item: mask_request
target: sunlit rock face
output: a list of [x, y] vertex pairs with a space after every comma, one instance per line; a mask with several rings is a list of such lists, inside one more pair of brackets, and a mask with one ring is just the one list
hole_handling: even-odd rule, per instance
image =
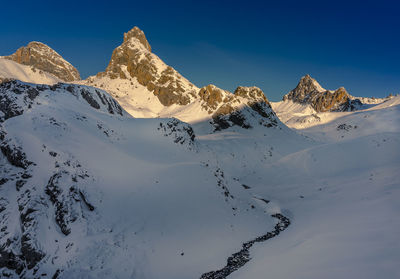
[[70, 82], [80, 80], [80, 76], [78, 70], [74, 67], [55, 51], [47, 45], [40, 42], [30, 42], [27, 46], [19, 48], [15, 53], [9, 56], [3, 57], [16, 62], [25, 65], [31, 66], [36, 69], [52, 74], [56, 77], [64, 81]]
[[344, 111], [353, 110], [359, 106], [360, 100], [353, 100], [352, 96], [348, 93], [344, 87], [341, 87], [334, 91], [324, 89], [317, 81], [307, 74], [306, 76], [302, 77], [296, 88], [291, 91], [283, 97], [283, 101], [290, 100], [299, 103], [306, 104], [310, 104], [314, 108], [316, 112], [337, 111]]
[[209, 112], [212, 113], [213, 122], [216, 130], [222, 130], [234, 126], [238, 126], [247, 129], [254, 127], [256, 125], [260, 125], [266, 127], [277, 127], [279, 122], [277, 117], [272, 108], [268, 100], [260, 88], [254, 87], [245, 87], [241, 86], [237, 88], [233, 94], [227, 91], [218, 88], [213, 85], [207, 85], [209, 86], [201, 88], [199, 93], [202, 98], [210, 108]]
[[234, 93], [219, 88], [212, 84], [199, 88], [185, 78], [172, 67], [166, 64], [156, 55], [152, 53], [152, 49], [143, 31], [135, 27], [123, 35], [123, 43], [113, 51], [110, 62], [105, 71], [89, 78], [83, 82], [89, 85], [97, 86], [108, 91], [113, 96], [118, 99], [123, 107], [135, 117], [174, 117], [186, 122], [195, 123], [202, 121], [211, 122], [217, 130], [228, 128], [237, 125], [244, 128], [249, 128], [259, 124], [268, 127], [276, 126], [278, 121], [264, 93], [258, 87], [238, 87]]
[[178, 72], [171, 67], [166, 65], [155, 55], [151, 51], [151, 47], [146, 38], [145, 34], [137, 27], [124, 34], [124, 39], [122, 44], [114, 50], [108, 66], [105, 71], [96, 76], [101, 77], [107, 76], [112, 79], [121, 78], [121, 79], [136, 78], [139, 83], [144, 86], [155, 95], [164, 106], [170, 106], [174, 104], [181, 105], [186, 105], [192, 100], [197, 89], [194, 85], [181, 76]]

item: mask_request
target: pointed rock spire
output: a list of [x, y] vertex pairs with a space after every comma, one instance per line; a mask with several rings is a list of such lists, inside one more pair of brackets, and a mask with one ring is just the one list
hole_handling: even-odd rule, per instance
[[129, 31], [125, 33], [124, 34], [124, 42], [126, 42], [134, 38], [138, 39], [141, 44], [149, 51], [151, 52], [151, 47], [147, 40], [147, 39], [143, 31], [136, 26]]
[[309, 75], [304, 75], [300, 80], [296, 88], [291, 91], [283, 97], [283, 101], [290, 100], [294, 102], [311, 105], [317, 112], [334, 111], [339, 111], [348, 110], [348, 108], [351, 104], [351, 97], [347, 91], [342, 87], [334, 91], [330, 91], [323, 88], [321, 86], [318, 82]]

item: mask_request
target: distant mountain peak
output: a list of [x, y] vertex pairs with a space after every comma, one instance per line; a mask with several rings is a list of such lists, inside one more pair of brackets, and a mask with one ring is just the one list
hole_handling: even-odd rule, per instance
[[46, 72], [52, 74], [58, 78], [64, 81], [73, 81], [80, 80], [80, 76], [78, 70], [74, 67], [68, 62], [59, 54], [54, 50], [47, 45], [41, 42], [33, 41], [28, 44], [27, 46], [21, 47], [13, 54], [3, 58], [8, 59], [23, 65], [27, 65]]
[[144, 33], [141, 29], [136, 26], [129, 31], [125, 33], [124, 34], [124, 39], [123, 41], [124, 43], [129, 41], [133, 38], [136, 38], [147, 50], [151, 52], [151, 47]]
[[297, 86], [287, 94], [283, 97], [283, 101], [291, 100], [291, 101], [303, 104], [309, 104], [316, 112], [335, 111], [342, 111], [353, 110], [360, 106], [360, 100], [353, 100], [354, 98], [348, 93], [344, 87], [340, 87], [334, 91], [324, 89], [317, 81], [307, 74], [301, 78]]
[[301, 78], [296, 88], [300, 89], [301, 90], [305, 90], [306, 92], [310, 92], [315, 91], [322, 92], [326, 91], [317, 81], [308, 74], [307, 74]]

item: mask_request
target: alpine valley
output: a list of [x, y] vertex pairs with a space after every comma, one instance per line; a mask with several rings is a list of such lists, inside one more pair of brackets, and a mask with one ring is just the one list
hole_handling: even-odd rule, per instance
[[138, 279], [297, 278], [400, 278], [400, 217], [400, 95], [381, 98], [353, 97], [343, 87], [328, 91], [309, 75], [302, 77], [297, 86], [278, 102], [269, 102], [263, 91], [256, 87], [239, 87], [232, 93], [210, 84], [199, 88], [154, 54], [144, 32], [135, 27], [123, 35], [123, 43], [113, 51], [110, 62], [104, 71], [82, 81], [77, 69], [44, 43], [32, 42], [0, 60], [0, 278], [127, 278]]

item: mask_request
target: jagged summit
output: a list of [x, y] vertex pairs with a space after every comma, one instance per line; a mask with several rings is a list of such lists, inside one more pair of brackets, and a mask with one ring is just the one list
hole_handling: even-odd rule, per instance
[[132, 38], [136, 38], [147, 50], [151, 52], [151, 47], [143, 31], [136, 26], [129, 31], [125, 33], [124, 34], [124, 38], [123, 42], [126, 42], [132, 39]]
[[230, 127], [237, 126], [248, 129], [258, 125], [266, 127], [276, 127], [279, 123], [278, 119], [272, 109], [270, 104], [261, 89], [254, 87], [245, 87], [241, 86], [237, 88], [233, 94], [230, 92], [219, 88], [214, 85], [209, 85], [200, 89], [199, 92], [203, 109], [211, 116], [212, 120], [210, 123], [215, 127], [215, 131], [226, 129]]
[[297, 86], [291, 91], [283, 97], [283, 101], [291, 100], [291, 101], [303, 104], [309, 104], [316, 112], [335, 111], [344, 111], [353, 110], [361, 105], [361, 103], [358, 99], [354, 99], [346, 90], [343, 86], [333, 91], [324, 89], [317, 81], [307, 74], [301, 78]]
[[310, 95], [315, 94], [321, 93], [326, 91], [318, 82], [309, 75], [307, 74], [301, 78], [297, 86], [291, 91], [286, 95], [283, 97], [283, 101], [288, 99], [296, 101], [307, 102], [307, 101], [310, 97]]
[[321, 92], [326, 91], [317, 81], [308, 74], [306, 74], [306, 75], [302, 77], [298, 85], [298, 86], [302, 86], [308, 88], [310, 89], [308, 90], [315, 90]]
[[[238, 87], [234, 93], [210, 85], [199, 88], [185, 78], [173, 68], [167, 65], [155, 54], [151, 52], [151, 47], [143, 31], [137, 27], [133, 28], [124, 34], [122, 44], [114, 49], [109, 63], [105, 71], [77, 83], [98, 87], [107, 91], [120, 102], [122, 106], [134, 117], [167, 118], [173, 117], [189, 123], [205, 122], [208, 126], [212, 124], [216, 130], [226, 129], [235, 125], [244, 128], [250, 128], [260, 125], [266, 127], [276, 127], [279, 122], [263, 92], [257, 87]], [[78, 71], [51, 48], [41, 42], [31, 42], [25, 47], [20, 48], [13, 54], [7, 57], [14, 64], [19, 63], [29, 67], [34, 71], [39, 72], [36, 69], [53, 75], [56, 79], [42, 83], [52, 84], [62, 81], [75, 81], [80, 79]], [[18, 75], [11, 75], [5, 71], [4, 80], [15, 78]], [[45, 80], [42, 76], [36, 77], [25, 81], [37, 81], [41, 82]]]
[[[137, 26], [124, 34], [123, 43], [114, 50], [110, 61], [105, 71], [89, 78], [83, 83], [96, 86], [106, 90], [119, 101], [124, 108], [135, 117], [174, 117], [190, 123], [196, 123], [209, 119], [205, 122], [213, 124], [216, 129], [223, 129], [237, 125], [245, 128], [249, 128], [259, 124], [266, 127], [276, 126], [278, 122], [264, 94], [258, 87], [240, 87], [233, 93], [219, 88], [214, 85], [209, 85], [199, 88], [185, 78], [173, 68], [167, 65], [155, 54], [151, 52], [151, 48], [143, 32]], [[261, 120], [253, 121], [260, 118]]]
[[234, 93], [237, 97], [238, 96], [249, 99], [249, 100], [258, 101], [262, 101], [268, 104], [269, 104], [269, 102], [263, 91], [259, 88], [255, 86], [250, 87], [240, 86], [234, 91]]
[[[133, 86], [134, 80], [138, 83], [154, 94], [164, 106], [170, 106], [174, 104], [181, 105], [187, 105], [193, 98], [194, 92], [198, 90], [195, 86], [183, 77], [171, 67], [167, 65], [157, 56], [151, 52], [151, 48], [143, 32], [139, 28], [135, 27], [124, 34], [124, 42], [113, 51], [111, 59], [105, 71], [98, 74], [94, 77], [88, 78], [88, 84], [96, 83], [96, 79], [108, 78], [112, 80], [118, 79], [130, 81]], [[107, 87], [106, 83], [110, 83], [104, 81], [105, 87]]]
[[14, 54], [8, 56], [2, 57], [16, 62], [20, 64], [27, 65], [54, 75], [56, 77], [64, 81], [75, 81], [80, 80], [80, 76], [78, 70], [74, 67], [55, 51], [44, 43], [33, 41], [28, 44], [27, 46], [19, 48]]

